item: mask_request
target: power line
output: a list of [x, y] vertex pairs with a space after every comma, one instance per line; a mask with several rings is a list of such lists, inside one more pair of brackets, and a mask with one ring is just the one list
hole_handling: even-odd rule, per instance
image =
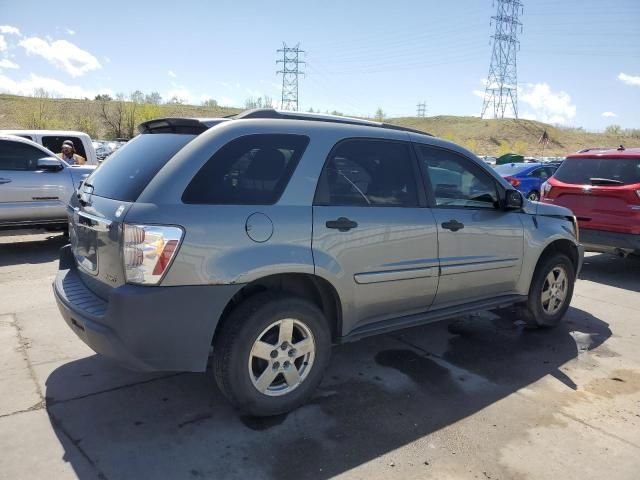
[[497, 0], [497, 14], [491, 18], [495, 23], [495, 32], [492, 36], [493, 46], [491, 61], [486, 85], [481, 117], [484, 118], [489, 108], [493, 109], [493, 118], [504, 118], [505, 112], [509, 106], [517, 120], [518, 116], [517, 81], [517, 67], [516, 54], [519, 44], [517, 37], [518, 30], [522, 31], [522, 24], [517, 18], [522, 12], [523, 4], [518, 0]]
[[307, 63], [299, 59], [300, 54], [306, 51], [299, 49], [299, 43], [292, 47], [288, 47], [283, 41], [283, 48], [277, 50], [277, 53], [282, 53], [282, 58], [276, 61], [277, 64], [282, 64], [282, 70], [277, 71], [277, 74], [282, 74], [282, 84], [281, 109], [288, 110], [298, 111], [299, 107], [299, 102], [298, 98], [299, 90], [299, 86], [298, 79], [299, 75], [304, 75], [304, 72], [300, 70], [300, 65]]

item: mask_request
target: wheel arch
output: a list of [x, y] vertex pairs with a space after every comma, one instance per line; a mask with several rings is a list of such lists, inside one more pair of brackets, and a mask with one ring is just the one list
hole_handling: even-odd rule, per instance
[[337, 343], [342, 335], [342, 303], [336, 289], [329, 281], [316, 275], [304, 273], [284, 273], [275, 274], [259, 278], [248, 283], [231, 298], [224, 309], [213, 336], [215, 338], [225, 320], [234, 309], [243, 302], [257, 294], [266, 291], [282, 292], [307, 300], [314, 304], [321, 310], [328, 322], [331, 332], [332, 342]]

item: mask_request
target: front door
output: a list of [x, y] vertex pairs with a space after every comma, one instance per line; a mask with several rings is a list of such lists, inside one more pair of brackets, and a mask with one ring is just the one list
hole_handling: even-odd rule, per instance
[[3, 223], [11, 223], [62, 220], [66, 219], [66, 211], [65, 207], [68, 193], [68, 185], [71, 181], [69, 172], [65, 169], [55, 172], [42, 171], [37, 169], [37, 159], [46, 157], [45, 153], [35, 147], [16, 141], [0, 140], [0, 207], [1, 211], [0, 218]]
[[521, 272], [524, 243], [521, 213], [500, 209], [496, 180], [480, 166], [471, 160], [457, 153], [445, 149], [422, 145], [417, 145], [417, 152], [423, 168], [437, 226], [441, 275], [434, 307], [443, 307], [513, 293]]
[[430, 209], [420, 206], [418, 187], [419, 171], [409, 143], [362, 139], [353, 139], [340, 142], [330, 154], [320, 178], [313, 209], [313, 250], [316, 272], [331, 280], [340, 291], [343, 302], [343, 334], [347, 334], [355, 328], [381, 320], [426, 311], [434, 299], [438, 283], [438, 248], [435, 221]]

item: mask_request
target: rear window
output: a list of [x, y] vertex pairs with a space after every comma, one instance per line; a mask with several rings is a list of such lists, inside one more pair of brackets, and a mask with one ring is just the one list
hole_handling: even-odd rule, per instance
[[519, 163], [513, 163], [509, 164], [505, 164], [494, 167], [496, 172], [503, 176], [507, 175], [511, 175], [519, 173], [527, 169], [531, 168], [531, 164]]
[[85, 184], [92, 186], [94, 195], [130, 202], [135, 201], [140, 194], [151, 180], [167, 162], [170, 158], [196, 136], [192, 135], [167, 134], [142, 134], [130, 141], [108, 157], [94, 173], [86, 180]]
[[593, 179], [597, 179], [612, 180], [621, 185], [640, 183], [640, 159], [587, 158], [568, 158], [562, 164], [555, 173], [554, 177], [560, 181], [572, 184], [591, 184]]
[[230, 142], [217, 151], [198, 172], [187, 187], [182, 197], [183, 203], [194, 204], [225, 204], [248, 205], [265, 205], [274, 204], [280, 197], [309, 142], [309, 138], [305, 136], [286, 134], [256, 134], [240, 137]]

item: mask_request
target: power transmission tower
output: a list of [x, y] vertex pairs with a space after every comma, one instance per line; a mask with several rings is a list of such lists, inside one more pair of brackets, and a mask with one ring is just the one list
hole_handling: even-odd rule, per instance
[[523, 3], [519, 0], [495, 0], [497, 4], [497, 14], [491, 18], [495, 24], [495, 33], [490, 37], [494, 40], [490, 66], [485, 91], [481, 117], [485, 118], [488, 110], [493, 110], [493, 118], [504, 118], [505, 112], [509, 106], [517, 120], [518, 116], [517, 81], [517, 70], [516, 53], [519, 48], [519, 42], [517, 38], [518, 30], [522, 31], [522, 24], [518, 18], [523, 11]]
[[300, 65], [307, 63], [299, 59], [300, 54], [305, 52], [299, 48], [299, 43], [292, 47], [288, 47], [283, 41], [283, 48], [277, 50], [278, 53], [282, 53], [282, 59], [277, 60], [276, 64], [282, 64], [282, 70], [277, 71], [277, 74], [282, 74], [282, 86], [281, 109], [288, 110], [298, 111], [299, 106], [298, 95], [299, 91], [298, 84], [298, 76], [305, 74], [300, 69]]
[[420, 102], [422, 103], [417, 104], [417, 117], [422, 117], [422, 118], [426, 117], [427, 107], [426, 101]]

